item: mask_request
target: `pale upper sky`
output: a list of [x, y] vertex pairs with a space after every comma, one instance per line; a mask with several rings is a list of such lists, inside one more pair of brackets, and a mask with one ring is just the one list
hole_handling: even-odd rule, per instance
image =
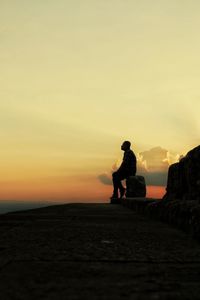
[[0, 0], [0, 135], [1, 139], [0, 158], [0, 183], [1, 187], [5, 184], [11, 187], [13, 182], [27, 182], [31, 185], [36, 180], [49, 183], [59, 181], [71, 182], [88, 179], [88, 183], [102, 173], [109, 172], [116, 160], [121, 159], [120, 145], [124, 138], [133, 141], [133, 148], [137, 154], [158, 146], [174, 154], [184, 154], [199, 143], [200, 123], [199, 113], [200, 109], [200, 40], [199, 36], [200, 20], [200, 1], [196, 0], [100, 0], [75, 0], [71, 1], [65, 0]]

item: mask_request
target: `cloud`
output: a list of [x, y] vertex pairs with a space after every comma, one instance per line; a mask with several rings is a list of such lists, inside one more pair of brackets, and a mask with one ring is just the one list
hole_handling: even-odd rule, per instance
[[170, 151], [159, 146], [146, 151], [142, 152], [138, 154], [137, 169], [137, 173], [145, 177], [146, 183], [148, 185], [166, 186], [167, 181], [167, 177], [169, 165], [177, 161], [178, 161], [179, 155], [180, 154], [170, 152]]
[[168, 151], [167, 150], [160, 147], [156, 147], [151, 149], [150, 150], [139, 153], [138, 160], [138, 167], [142, 169], [142, 170], [146, 170], [148, 172], [154, 172], [158, 171], [165, 170], [167, 169], [169, 164], [167, 159], [167, 155]]
[[112, 185], [112, 173], [116, 171], [118, 168], [120, 163], [118, 160], [112, 165], [111, 170], [111, 171], [106, 173], [106, 172], [99, 175], [98, 178], [102, 184], [107, 185]]
[[166, 186], [167, 182], [167, 174], [169, 173], [165, 172], [153, 172], [155, 173], [151, 172], [148, 172], [144, 173], [139, 173], [137, 174], [141, 175], [145, 177], [145, 180], [147, 185], [156, 186]]
[[110, 177], [108, 174], [104, 173], [105, 174], [100, 174], [98, 177], [98, 178], [102, 184], [103, 183], [105, 185], [112, 185], [111, 175]]

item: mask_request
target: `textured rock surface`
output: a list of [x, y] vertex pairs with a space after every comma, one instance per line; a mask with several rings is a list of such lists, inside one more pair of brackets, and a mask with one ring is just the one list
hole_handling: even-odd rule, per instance
[[126, 179], [126, 197], [145, 197], [146, 195], [146, 187], [145, 180], [143, 176], [135, 175], [137, 176], [131, 176]]
[[10, 214], [0, 216], [0, 265], [1, 299], [77, 299], [195, 299], [199, 299], [200, 289], [199, 283], [200, 279], [200, 245], [183, 232], [172, 228], [166, 224], [154, 221], [120, 205], [98, 204], [74, 204], [57, 206]]
[[121, 204], [139, 213], [142, 213], [154, 219], [165, 222], [178, 228], [183, 230], [188, 233], [193, 237], [200, 241], [200, 206], [199, 201], [195, 200], [178, 200], [168, 201], [151, 199], [143, 198], [130, 198], [122, 200]]
[[177, 199], [184, 200], [200, 200], [200, 145], [187, 153], [187, 155], [181, 159], [179, 163], [174, 164], [170, 166], [168, 174], [167, 192], [163, 199], [168, 200], [173, 200]]
[[200, 145], [192, 150], [184, 157], [179, 162], [174, 164], [169, 167], [168, 178], [166, 193], [162, 200], [158, 201], [152, 201], [148, 199], [126, 199], [123, 203], [124, 205], [137, 211], [145, 213], [150, 216], [168, 223], [184, 230], [192, 234], [196, 238], [200, 240], [200, 166]]

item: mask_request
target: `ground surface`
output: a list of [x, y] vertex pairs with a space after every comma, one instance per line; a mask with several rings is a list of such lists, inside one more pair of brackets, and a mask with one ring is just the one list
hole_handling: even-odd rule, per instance
[[70, 204], [14, 213], [0, 216], [0, 296], [2, 300], [16, 299], [116, 299], [200, 299], [200, 245], [184, 233], [169, 226], [149, 219], [119, 205], [99, 204]]

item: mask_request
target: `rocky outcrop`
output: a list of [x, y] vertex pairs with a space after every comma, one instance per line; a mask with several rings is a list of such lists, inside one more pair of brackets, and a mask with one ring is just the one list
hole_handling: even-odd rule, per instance
[[169, 167], [168, 178], [166, 193], [163, 199], [131, 198], [124, 199], [122, 203], [123, 205], [132, 209], [139, 213], [143, 213], [149, 216], [172, 225], [192, 234], [196, 238], [200, 241], [200, 146], [199, 146], [188, 152], [186, 156], [181, 159], [178, 163], [174, 164]]
[[145, 197], [146, 195], [146, 185], [144, 177], [142, 176], [136, 175], [138, 176], [131, 176], [126, 179], [126, 197]]
[[166, 193], [163, 200], [177, 200], [175, 199], [184, 200], [200, 200], [200, 146], [197, 147], [188, 152], [186, 156], [182, 158], [179, 162], [174, 164], [169, 167], [168, 178]]
[[156, 199], [140, 198], [128, 198], [123, 200], [121, 204], [139, 213], [145, 214], [147, 216], [169, 224], [191, 234], [194, 237], [200, 241], [200, 205], [198, 201], [194, 200], [184, 200], [164, 201]]

